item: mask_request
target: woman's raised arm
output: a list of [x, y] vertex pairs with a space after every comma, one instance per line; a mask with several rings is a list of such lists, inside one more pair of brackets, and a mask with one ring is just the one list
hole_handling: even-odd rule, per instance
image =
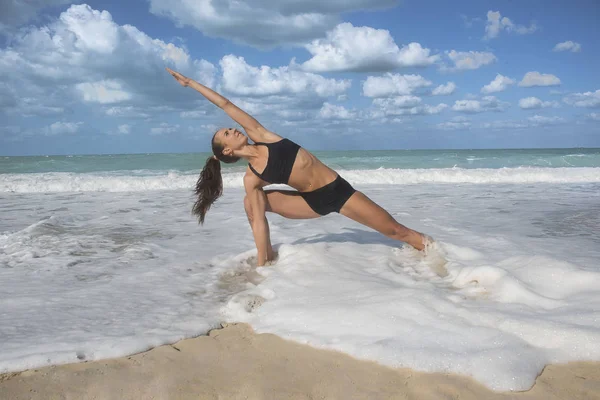
[[215, 105], [222, 109], [235, 121], [242, 126], [249, 136], [255, 142], [259, 142], [264, 141], [274, 134], [265, 129], [257, 120], [231, 102], [226, 98], [220, 94], [190, 78], [168, 68], [165, 69], [184, 87], [191, 87], [200, 93]]

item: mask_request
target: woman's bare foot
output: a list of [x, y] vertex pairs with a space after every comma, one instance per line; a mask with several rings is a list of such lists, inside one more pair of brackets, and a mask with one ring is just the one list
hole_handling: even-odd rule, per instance
[[277, 260], [278, 256], [278, 253], [272, 250], [268, 253], [266, 261], [265, 266], [269, 266], [274, 264]]
[[434, 239], [428, 235], [424, 234], [421, 234], [422, 238], [422, 242], [423, 248], [418, 250], [424, 251], [422, 252], [427, 253], [427, 250], [433, 245], [434, 241]]

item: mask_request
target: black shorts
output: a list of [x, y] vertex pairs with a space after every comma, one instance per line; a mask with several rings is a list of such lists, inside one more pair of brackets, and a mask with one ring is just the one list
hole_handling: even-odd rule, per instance
[[346, 201], [357, 191], [344, 179], [340, 175], [332, 182], [322, 187], [310, 192], [300, 192], [300, 194], [308, 204], [317, 214], [326, 215], [332, 212], [336, 212], [339, 213]]

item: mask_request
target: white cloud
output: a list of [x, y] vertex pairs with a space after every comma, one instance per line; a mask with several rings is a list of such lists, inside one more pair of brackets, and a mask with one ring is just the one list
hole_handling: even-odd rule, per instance
[[238, 57], [228, 54], [221, 59], [220, 64], [223, 71], [223, 87], [228, 91], [237, 95], [251, 96], [282, 95], [289, 95], [298, 94], [309, 95], [314, 94], [321, 97], [335, 96], [344, 93], [351, 85], [350, 80], [343, 80], [327, 79], [319, 75], [298, 70], [294, 66], [274, 68], [267, 66], [255, 67], [246, 63], [243, 57]]
[[193, 110], [191, 111], [184, 111], [180, 113], [180, 118], [199, 119], [205, 117], [206, 117], [206, 111], [202, 110]]
[[581, 50], [581, 44], [571, 41], [564, 41], [566, 42], [557, 43], [553, 49], [553, 51], [558, 52], [567, 51], [576, 52], [580, 52]]
[[4, 110], [3, 111], [13, 114], [18, 112], [22, 116], [26, 117], [49, 116], [55, 116], [65, 113], [65, 107], [60, 107], [53, 105], [40, 104], [40, 99], [35, 97], [24, 97], [19, 99], [19, 101], [16, 107], [12, 107]]
[[600, 121], [600, 113], [591, 113], [586, 115], [586, 117], [589, 119], [597, 121]]
[[519, 100], [519, 104], [520, 108], [525, 109], [535, 109], [551, 107], [559, 107], [558, 103], [555, 101], [542, 101], [541, 99], [534, 97], [526, 97], [528, 98], [523, 98]]
[[123, 124], [118, 126], [118, 132], [121, 134], [129, 134], [131, 131], [131, 126], [128, 124]]
[[305, 70], [315, 72], [352, 71], [370, 72], [391, 70], [402, 67], [421, 67], [431, 65], [439, 59], [440, 55], [430, 55], [431, 51], [414, 42], [399, 48], [388, 31], [383, 29], [376, 29], [364, 26], [355, 28], [351, 23], [342, 23], [333, 30], [328, 32], [326, 38], [315, 40], [304, 47], [314, 56], [302, 65]]
[[497, 74], [494, 80], [489, 83], [489, 84], [482, 87], [481, 92], [485, 94], [500, 92], [506, 90], [508, 86], [513, 84], [516, 82], [515, 80], [500, 74]]
[[530, 124], [526, 122], [512, 121], [494, 121], [490, 122], [481, 123], [481, 127], [485, 129], [520, 129], [529, 128]]
[[68, 134], [72, 134], [77, 133], [83, 122], [65, 122], [57, 121], [46, 127], [45, 127], [43, 131], [45, 135], [50, 136]]
[[387, 97], [397, 95], [407, 95], [411, 94], [417, 89], [430, 86], [432, 82], [427, 80], [420, 75], [404, 75], [388, 73], [380, 77], [369, 76], [363, 84], [363, 95], [369, 97]]
[[526, 119], [527, 120], [515, 121], [506, 120], [504, 121], [495, 121], [483, 123], [481, 125], [482, 128], [487, 129], [523, 129], [562, 124], [567, 122], [564, 118], [555, 116], [551, 117], [542, 116], [538, 115], [533, 116]]
[[574, 93], [563, 98], [563, 101], [568, 104], [577, 107], [584, 107], [591, 108], [600, 107], [600, 90], [597, 90], [594, 92]]
[[453, 82], [448, 82], [445, 84], [439, 85], [439, 86], [434, 89], [433, 88], [432, 95], [448, 95], [452, 94], [455, 90], [457, 85]]
[[303, 44], [320, 37], [340, 22], [340, 14], [364, 9], [379, 9], [395, 5], [398, 0], [307, 0], [303, 1], [293, 0], [218, 0], [150, 0], [150, 12], [170, 18], [179, 26], [193, 26], [207, 36], [223, 38], [258, 47], [270, 47], [285, 44]]
[[513, 32], [519, 34], [527, 34], [535, 32], [538, 28], [533, 22], [529, 27], [515, 24], [507, 17], [502, 17], [499, 11], [493, 11], [489, 10], [487, 14], [487, 19], [484, 38], [489, 39], [497, 37], [501, 31], [505, 31], [511, 33]]
[[505, 110], [511, 104], [509, 103], [500, 101], [494, 96], [485, 96], [480, 100], [457, 100], [452, 108], [454, 111], [466, 113], [479, 113], [489, 111], [496, 111], [500, 112]]
[[554, 75], [550, 74], [542, 74], [537, 71], [531, 71], [526, 73], [521, 81], [518, 85], [522, 87], [545, 86], [551, 86], [560, 85], [561, 83], [560, 79]]
[[379, 118], [385, 116], [421, 115], [430, 115], [437, 114], [448, 108], [448, 104], [441, 103], [434, 106], [426, 104], [421, 104], [421, 99], [414, 96], [401, 96], [396, 98], [374, 99], [373, 101], [373, 105], [378, 108], [374, 111], [372, 110], [367, 114], [370, 114], [371, 118]]
[[448, 105], [444, 103], [441, 103], [434, 106], [433, 105], [425, 104], [421, 106], [414, 107], [407, 109], [401, 109], [396, 113], [390, 113], [393, 115], [431, 115], [438, 114], [448, 108]]
[[150, 114], [140, 108], [132, 106], [115, 106], [109, 108], [105, 110], [105, 114], [111, 117], [134, 118], [149, 118]]
[[476, 21], [478, 23], [483, 21], [482, 18], [478, 17], [475, 17], [471, 18], [463, 14], [460, 14], [460, 16], [464, 23], [467, 28], [471, 28]]
[[68, 3], [72, 0], [27, 0], [23, 1], [15, 0], [0, 1], [0, 32], [5, 27], [15, 27], [25, 23], [36, 16], [40, 11], [47, 7], [56, 6]]
[[278, 121], [285, 120], [298, 120], [314, 118], [315, 116], [322, 107], [324, 103], [323, 99], [313, 96], [299, 96], [274, 95], [255, 98], [231, 98], [232, 102], [250, 114], [256, 116], [265, 116], [269, 118], [275, 117]]
[[528, 118], [528, 120], [531, 124], [533, 126], [540, 126], [553, 125], [563, 123], [567, 121], [564, 118], [556, 116], [551, 117], [547, 117], [538, 115], [534, 115], [534, 116]]
[[411, 108], [420, 105], [422, 101], [420, 97], [409, 95], [400, 96], [391, 98], [378, 98], [373, 100], [373, 104], [380, 107], [385, 108]]
[[131, 125], [129, 124], [120, 124], [122, 125], [118, 125], [116, 130], [110, 130], [107, 132], [109, 136], [110, 135], [116, 136], [119, 135], [119, 136], [128, 135], [131, 133]]
[[178, 131], [180, 127], [181, 126], [177, 124], [173, 125], [166, 123], [161, 123], [159, 126], [151, 128], [150, 133], [152, 135], [158, 135], [174, 133]]
[[94, 102], [104, 104], [116, 103], [131, 99], [132, 95], [122, 89], [122, 85], [118, 81], [112, 80], [102, 80], [104, 81], [92, 82], [88, 82], [77, 84], [76, 87], [79, 91], [84, 101], [89, 102]]
[[320, 118], [327, 119], [340, 119], [347, 120], [355, 118], [356, 115], [355, 112], [349, 110], [342, 106], [332, 104], [325, 102], [320, 110], [318, 114]]
[[11, 80], [6, 83], [8, 92], [18, 91], [19, 95], [16, 103], [6, 112], [26, 114], [32, 111], [23, 100], [28, 98], [39, 107], [56, 108], [56, 103], [65, 108], [78, 103], [82, 97], [87, 101], [107, 104], [119, 101], [126, 106], [157, 104], [176, 104], [183, 110], [189, 109], [197, 97], [190, 91], [183, 90], [163, 68], [169, 66], [210, 86], [214, 84], [215, 66], [204, 60], [194, 60], [184, 49], [157, 39], [153, 39], [133, 26], [115, 24], [109, 12], [95, 10], [85, 4], [71, 6], [46, 26], [36, 27], [30, 26], [22, 29], [10, 36], [7, 47], [0, 49], [0, 76], [11, 76]]
[[200, 126], [203, 129], [207, 130], [212, 133], [216, 132], [219, 128], [217, 125], [213, 124], [204, 124]]
[[479, 52], [475, 51], [459, 52], [455, 50], [446, 51], [446, 54], [450, 60], [454, 63], [454, 67], [441, 66], [441, 70], [446, 71], [474, 70], [493, 63], [498, 60], [492, 52]]
[[461, 116], [457, 116], [452, 118], [448, 121], [441, 123], [436, 124], [436, 128], [444, 130], [458, 130], [462, 129], [463, 130], [468, 129], [472, 126], [470, 120], [466, 118]]

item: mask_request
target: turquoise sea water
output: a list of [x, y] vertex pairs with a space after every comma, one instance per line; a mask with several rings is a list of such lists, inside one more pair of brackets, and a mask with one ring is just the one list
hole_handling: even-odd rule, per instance
[[[501, 149], [479, 150], [392, 150], [370, 151], [342, 151], [314, 152], [323, 162], [335, 169], [346, 170], [366, 170], [382, 168], [408, 169], [447, 168], [494, 168], [540, 167], [549, 168], [591, 167], [600, 167], [600, 148], [578, 148], [576, 149]], [[134, 154], [100, 155], [44, 156], [10, 157], [0, 157], [0, 174], [42, 173], [53, 172], [88, 173], [96, 172], [135, 171], [139, 174], [143, 171], [151, 172], [170, 171], [194, 173], [201, 169], [209, 153], [183, 153], [181, 154]], [[245, 163], [241, 162], [234, 165], [222, 165], [225, 170], [238, 171], [245, 168]]]

